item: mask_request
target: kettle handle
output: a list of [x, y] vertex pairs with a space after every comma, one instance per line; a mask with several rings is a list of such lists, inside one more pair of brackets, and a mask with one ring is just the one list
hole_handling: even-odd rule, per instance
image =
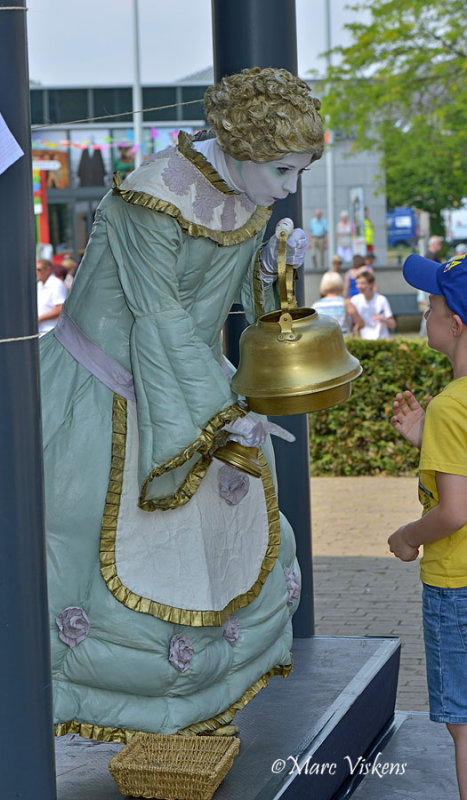
[[286, 264], [286, 245], [287, 239], [291, 232], [288, 225], [283, 224], [285, 220], [276, 226], [276, 235], [279, 239], [278, 246], [278, 275], [279, 293], [281, 304], [281, 311], [287, 313], [292, 308], [296, 308], [297, 304], [294, 287], [294, 267]]

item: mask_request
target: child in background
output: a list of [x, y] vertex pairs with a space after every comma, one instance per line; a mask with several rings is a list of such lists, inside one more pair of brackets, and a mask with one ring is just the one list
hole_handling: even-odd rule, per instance
[[331, 316], [337, 320], [344, 334], [348, 333], [352, 324], [358, 328], [360, 323], [363, 325], [355, 311], [353, 319], [347, 311], [348, 302], [343, 298], [343, 281], [340, 275], [334, 271], [329, 271], [324, 274], [320, 283], [320, 290], [321, 298], [313, 304], [313, 308], [322, 314]]
[[426, 312], [428, 344], [432, 348], [446, 355], [453, 366], [453, 379], [438, 396], [432, 399], [425, 413], [410, 391], [397, 395], [393, 407], [392, 426], [409, 442], [421, 449], [419, 495], [423, 508], [423, 516], [418, 520], [402, 526], [389, 537], [389, 546], [394, 555], [404, 561], [416, 560], [422, 544], [421, 577], [423, 584], [423, 619], [431, 721], [446, 723], [455, 745], [457, 778], [461, 800], [467, 800], [467, 369], [467, 255], [459, 256], [442, 265], [417, 255], [411, 255], [404, 264], [404, 277], [411, 286], [429, 293], [429, 306]]
[[350, 267], [345, 274], [344, 283], [344, 297], [347, 299], [358, 294], [358, 288], [357, 290], [356, 280], [361, 270], [365, 265], [365, 261], [363, 257], [359, 255], [354, 255]]
[[373, 340], [384, 338], [389, 338], [389, 330], [395, 330], [396, 324], [390, 305], [386, 297], [376, 291], [374, 272], [365, 268], [359, 271], [356, 281], [358, 294], [353, 296], [348, 303], [348, 310], [351, 315], [357, 314], [361, 317], [360, 335], [362, 339]]

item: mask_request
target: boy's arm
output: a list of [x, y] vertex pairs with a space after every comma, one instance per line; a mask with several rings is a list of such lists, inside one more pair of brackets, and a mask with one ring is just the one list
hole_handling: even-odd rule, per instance
[[436, 479], [439, 496], [439, 503], [421, 518], [401, 527], [390, 536], [388, 540], [391, 552], [404, 561], [409, 561], [417, 559], [419, 547], [423, 544], [436, 541], [446, 537], [457, 531], [467, 523], [467, 476], [436, 472]]

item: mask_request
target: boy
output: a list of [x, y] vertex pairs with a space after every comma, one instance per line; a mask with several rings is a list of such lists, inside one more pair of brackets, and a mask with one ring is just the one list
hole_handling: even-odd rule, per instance
[[453, 366], [453, 379], [442, 392], [431, 401], [425, 413], [409, 390], [396, 396], [391, 423], [408, 441], [421, 449], [419, 495], [424, 510], [421, 519], [402, 526], [389, 537], [390, 550], [404, 562], [417, 559], [420, 546], [425, 546], [420, 568], [423, 587], [423, 615], [430, 711], [430, 719], [446, 723], [455, 745], [457, 778], [461, 800], [467, 800], [467, 255], [457, 256], [443, 265], [417, 255], [410, 255], [404, 265], [404, 277], [409, 284], [429, 293], [429, 307], [425, 313], [429, 346], [447, 356]]
[[368, 340], [374, 340], [382, 338], [389, 338], [389, 330], [395, 330], [396, 324], [387, 298], [376, 291], [374, 273], [367, 269], [358, 271], [356, 282], [358, 294], [351, 297], [348, 310], [352, 316], [356, 311], [360, 316], [364, 324], [360, 328], [360, 338]]

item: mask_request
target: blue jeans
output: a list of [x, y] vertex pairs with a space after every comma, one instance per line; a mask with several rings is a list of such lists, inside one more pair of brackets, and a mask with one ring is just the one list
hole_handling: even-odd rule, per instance
[[423, 584], [423, 618], [430, 711], [430, 717], [432, 721], [456, 724], [467, 724], [467, 587], [452, 589], [434, 587]]

